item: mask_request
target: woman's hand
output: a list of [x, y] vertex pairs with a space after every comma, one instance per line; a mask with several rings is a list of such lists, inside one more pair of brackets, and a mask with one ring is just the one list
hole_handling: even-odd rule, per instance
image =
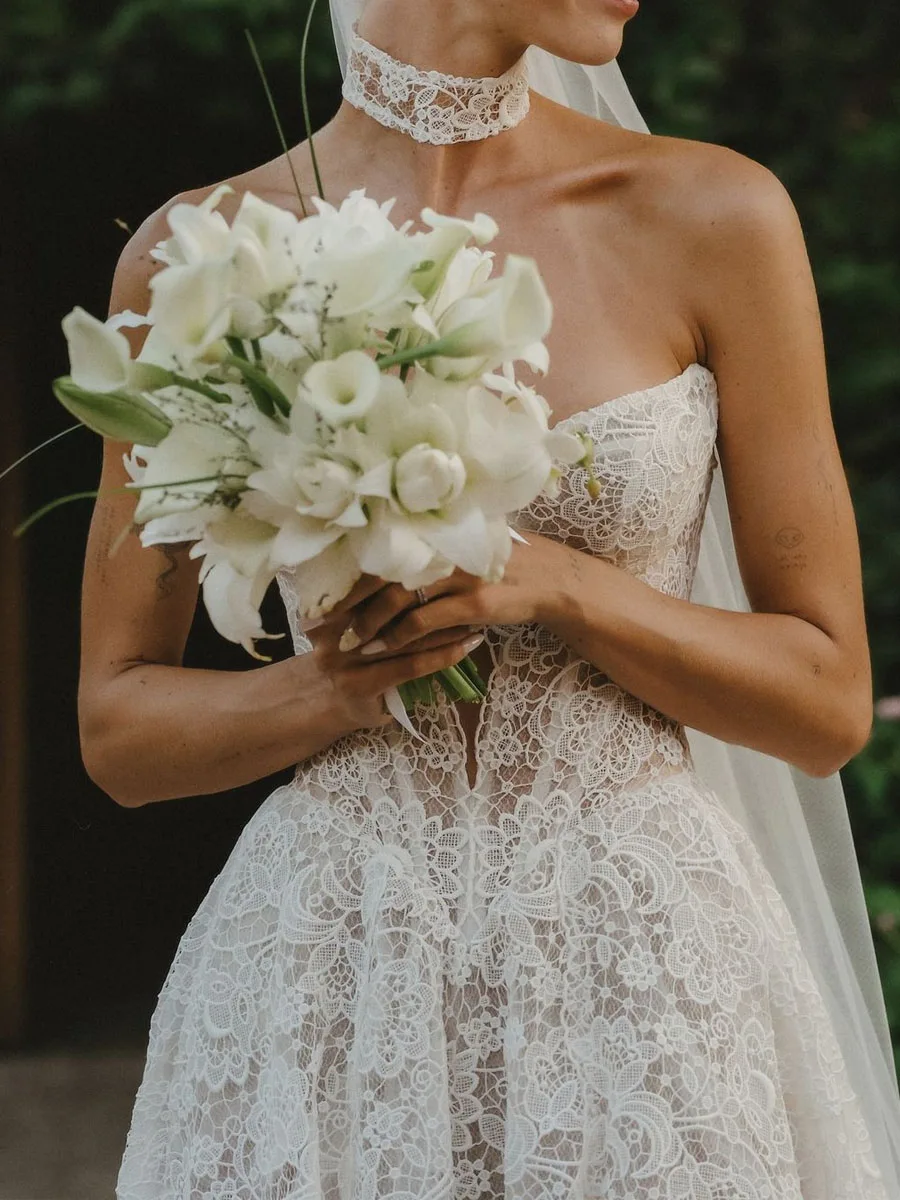
[[[485, 638], [467, 623], [430, 632], [401, 649], [387, 648], [380, 652], [363, 656], [360, 651], [344, 652], [338, 647], [349, 617], [355, 620], [358, 610], [395, 586], [371, 576], [363, 576], [351, 593], [307, 634], [313, 645], [313, 652], [298, 659], [307, 674], [311, 669], [321, 686], [322, 705], [327, 709], [328, 726], [338, 730], [337, 736], [358, 729], [389, 725], [395, 720], [385, 709], [383, 696], [388, 689], [454, 666], [475, 649]], [[308, 694], [313, 681], [306, 675], [304, 689]]]
[[556, 611], [566, 593], [565, 581], [571, 568], [574, 551], [562, 544], [529, 531], [527, 545], [514, 541], [503, 579], [493, 584], [460, 570], [424, 589], [428, 601], [421, 605], [416, 594], [399, 584], [377, 581], [349, 598], [350, 604], [340, 607], [345, 655], [362, 656], [364, 661], [371, 656], [417, 649], [434, 643], [435, 638], [492, 625], [544, 622]]

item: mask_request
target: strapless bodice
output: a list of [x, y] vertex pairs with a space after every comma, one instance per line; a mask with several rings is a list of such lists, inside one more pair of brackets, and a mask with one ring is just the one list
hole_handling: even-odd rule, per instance
[[[296, 784], [358, 811], [383, 794], [399, 803], [414, 798], [431, 815], [451, 820], [462, 802], [477, 796], [484, 815], [513, 811], [522, 795], [546, 796], [559, 787], [585, 804], [650, 777], [692, 767], [684, 726], [645, 704], [575, 653], [544, 625], [490, 626], [485, 632], [493, 666], [475, 737], [476, 778], [471, 789], [466, 771], [467, 741], [456, 709], [438, 689], [434, 706], [417, 705], [411, 715], [421, 740], [397, 726], [355, 732], [297, 766]], [[556, 497], [542, 497], [510, 516], [510, 523], [527, 537], [530, 530], [607, 560], [666, 594], [689, 599], [698, 557], [702, 527], [713, 476], [718, 418], [718, 394], [714, 373], [695, 362], [675, 378], [568, 416], [558, 423], [590, 434], [594, 445], [594, 472], [602, 487], [598, 497], [588, 496], [585, 469], [576, 465], [564, 471]], [[290, 571], [278, 575], [297, 654], [312, 648], [298, 624]]]

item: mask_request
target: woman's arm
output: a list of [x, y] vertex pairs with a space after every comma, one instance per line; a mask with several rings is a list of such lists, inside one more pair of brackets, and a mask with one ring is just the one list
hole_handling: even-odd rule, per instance
[[817, 298], [800, 224], [792, 202], [777, 178], [759, 164], [720, 147], [696, 145], [696, 155], [687, 154], [682, 203], [671, 204], [679, 223], [666, 240], [687, 248], [685, 275], [696, 289], [691, 304], [719, 386], [719, 450], [742, 577], [753, 612], [734, 613], [667, 596], [607, 561], [529, 533], [530, 546], [514, 545], [504, 581], [490, 586], [460, 572], [429, 591], [446, 593], [396, 620], [405, 602], [400, 590], [386, 590], [367, 604], [352, 624], [364, 641], [379, 635], [393, 649], [446, 624], [466, 620], [480, 625], [540, 621], [629, 692], [680, 722], [731, 743], [752, 747], [796, 765], [810, 775], [823, 777], [842, 767], [869, 739], [873, 714], [871, 670], [864, 613], [859, 548], [852, 505], [832, 423]]
[[814, 776], [827, 776], [842, 766], [868, 742], [873, 716], [872, 683], [855, 517], [831, 417], [823, 340], [815, 287], [799, 219], [791, 199], [776, 177], [757, 163], [719, 147], [703, 147], [703, 174], [696, 179], [693, 243], [695, 310], [719, 389], [719, 451], [742, 578], [753, 613], [732, 613], [668, 597], [601, 560], [571, 554], [545, 621], [581, 655], [595, 663], [623, 687], [677, 720], [728, 742], [750, 746], [792, 763]]
[[[189, 558], [187, 545], [142, 548], [133, 518], [137, 493], [112, 491], [96, 500], [87, 542], [82, 592], [82, 623], [78, 713], [83, 760], [92, 779], [117, 802], [128, 807], [174, 798], [225, 791], [296, 764], [352, 730], [389, 724], [381, 698], [387, 688], [457, 663], [467, 652], [462, 639], [471, 637], [471, 630], [447, 630], [399, 655], [370, 659], [342, 655], [337, 647], [347, 608], [376, 589], [377, 582], [365, 578], [314, 636], [313, 652], [242, 672], [184, 668], [182, 661], [198, 598], [200, 562]], [[145, 222], [124, 249], [115, 274], [109, 313], [129, 308], [144, 314], [152, 300], [148, 282], [159, 266], [148, 253], [166, 233], [165, 207]], [[122, 487], [130, 480], [121, 458], [131, 445], [105, 441], [100, 487], [104, 491]], [[124, 329], [136, 355], [147, 332]], [[221, 208], [229, 220], [228, 200], [235, 206], [241, 197], [227, 197]], [[208, 189], [180, 197], [196, 203]], [[109, 550], [127, 532], [112, 558]]]

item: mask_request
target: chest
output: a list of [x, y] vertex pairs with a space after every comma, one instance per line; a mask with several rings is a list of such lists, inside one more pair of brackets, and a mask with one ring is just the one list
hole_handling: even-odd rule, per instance
[[511, 523], [524, 534], [529, 529], [583, 552], [603, 557], [669, 594], [688, 595], [716, 460], [715, 448], [718, 426], [718, 395], [714, 375], [696, 362], [678, 376], [656, 386], [612, 399], [563, 421], [566, 430], [588, 434], [593, 444], [592, 474], [597, 487], [593, 494], [588, 490], [588, 472], [578, 464], [563, 471], [555, 494], [544, 494], [512, 516]]
[[[672, 377], [681, 363], [698, 358], [680, 267], [664, 231], [630, 213], [627, 199], [599, 189], [592, 197], [563, 182], [518, 181], [508, 186], [454, 200], [434, 198], [427, 202], [441, 212], [471, 219], [479, 211], [489, 213], [499, 224], [498, 236], [484, 248], [494, 253], [494, 274], [499, 276], [508, 253], [534, 258], [552, 301], [554, 321], [545, 340], [551, 363], [547, 375], [538, 375], [521, 362], [516, 364], [517, 377], [545, 397], [553, 411], [552, 422], [612, 398]], [[352, 175], [325, 161], [322, 176], [330, 180], [327, 196], [334, 205], [355, 188], [364, 187], [367, 194], [380, 202], [395, 198], [390, 217], [396, 225], [412, 220], [414, 229], [424, 228], [420, 221], [421, 206], [377, 173], [354, 169]]]

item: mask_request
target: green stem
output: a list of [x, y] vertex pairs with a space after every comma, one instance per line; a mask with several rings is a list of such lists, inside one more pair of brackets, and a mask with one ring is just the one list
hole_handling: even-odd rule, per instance
[[[258, 407], [267, 415], [273, 415], [265, 410], [270, 407], [279, 411], [282, 416], [289, 416], [291, 409], [291, 403], [275, 382], [265, 371], [253, 365], [244, 357], [232, 353], [224, 358], [224, 363], [235, 367], [242, 373], [250, 388]], [[264, 400], [266, 407], [260, 401]]]
[[65, 435], [77, 429], [87, 428], [80, 422], [70, 426], [49, 438], [39, 445], [32, 448], [0, 473], [0, 480], [38, 451], [48, 446]]
[[447, 339], [440, 340], [400, 350], [392, 354], [377, 357], [375, 361], [380, 368], [385, 369], [398, 364], [413, 363], [421, 359], [432, 357], [442, 354], [446, 350], [448, 343]]
[[301, 96], [304, 121], [318, 192], [321, 199], [325, 199], [324, 192], [315, 149], [308, 102], [306, 78], [307, 46], [311, 24], [317, 0], [311, 0], [301, 43]]
[[219, 403], [231, 403], [231, 397], [198, 380], [194, 380], [172, 372], [172, 383], [200, 394]]
[[304, 217], [309, 216], [303, 197], [278, 114], [265, 72], [252, 35], [249, 29], [245, 28], [244, 31], [259, 72], [285, 156], [288, 163]]
[[43, 516], [66, 503], [81, 499], [94, 498], [111, 494], [148, 490], [154, 488], [170, 488], [186, 486], [203, 482], [211, 482], [231, 478], [245, 478], [245, 476], [234, 474], [223, 474], [192, 479], [145, 485], [133, 483], [119, 487], [73, 493], [52, 500], [34, 512], [12, 531], [15, 537], [19, 537]]
[[469, 682], [466, 676], [456, 665], [439, 672], [438, 677], [441, 684], [451, 699], [461, 699], [467, 701], [476, 701], [482, 698]]

